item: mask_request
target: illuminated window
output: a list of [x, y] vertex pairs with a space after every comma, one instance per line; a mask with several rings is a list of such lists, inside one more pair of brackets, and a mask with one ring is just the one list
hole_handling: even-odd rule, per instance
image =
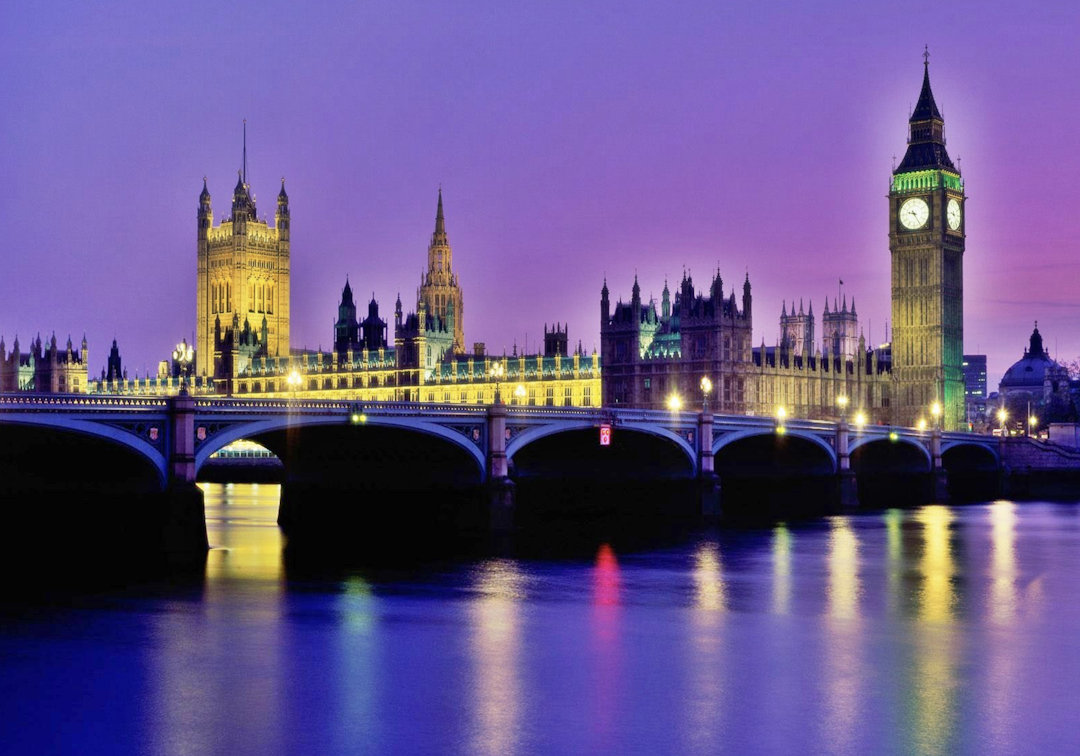
[[564, 400], [563, 402], [564, 406], [572, 406], [572, 387], [567, 385], [564, 389]]
[[554, 387], [546, 387], [545, 404], [547, 406], [554, 406]]

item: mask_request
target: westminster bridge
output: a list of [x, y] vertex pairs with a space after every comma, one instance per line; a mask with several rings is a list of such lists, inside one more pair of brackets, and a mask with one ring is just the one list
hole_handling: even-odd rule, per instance
[[[769, 489], [776, 480], [809, 479], [828, 482], [841, 506], [857, 506], [862, 479], [883, 476], [889, 481], [923, 479], [935, 500], [947, 499], [949, 477], [996, 481], [1003, 453], [999, 439], [979, 435], [819, 421], [633, 409], [297, 400], [255, 400], [176, 397], [122, 397], [0, 394], [0, 448], [4, 464], [0, 486], [9, 491], [71, 495], [97, 490], [125, 494], [165, 495], [180, 546], [191, 541], [190, 533], [205, 535], [200, 493], [194, 484], [209, 457], [237, 439], [253, 440], [271, 450], [285, 464], [286, 486], [350, 490], [379, 481], [383, 490], [422, 496], [445, 490], [483, 490], [491, 526], [497, 530], [513, 526], [516, 487], [531, 481], [611, 481], [629, 487], [691, 483], [700, 494], [700, 514], [719, 515], [721, 487], [751, 492]], [[302, 515], [301, 506], [283, 497], [280, 519], [285, 528]]]

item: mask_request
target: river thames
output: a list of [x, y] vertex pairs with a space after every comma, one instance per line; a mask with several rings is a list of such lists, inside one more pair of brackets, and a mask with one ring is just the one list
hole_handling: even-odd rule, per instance
[[[260, 754], [1056, 754], [1080, 752], [1080, 509], [1075, 504], [1009, 503], [866, 512], [772, 527], [699, 533], [661, 546], [628, 550], [602, 542], [580, 555], [550, 559], [476, 558], [343, 571], [330, 577], [287, 577], [276, 517], [278, 486], [205, 485], [211, 551], [203, 582], [127, 587], [6, 614], [0, 633], [0, 750], [5, 753]], [[47, 564], [48, 544], [38, 544], [33, 557]]]

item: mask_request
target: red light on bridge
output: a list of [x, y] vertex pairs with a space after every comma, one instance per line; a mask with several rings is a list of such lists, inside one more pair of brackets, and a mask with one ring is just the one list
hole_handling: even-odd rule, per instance
[[611, 426], [607, 424], [600, 425], [600, 434], [599, 438], [600, 446], [606, 447], [611, 445], [612, 431]]

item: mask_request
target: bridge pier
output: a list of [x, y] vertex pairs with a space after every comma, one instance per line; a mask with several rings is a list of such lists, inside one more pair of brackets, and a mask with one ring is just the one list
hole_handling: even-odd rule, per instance
[[168, 400], [169, 425], [168, 458], [168, 477], [164, 494], [163, 541], [166, 551], [172, 555], [200, 555], [209, 550], [202, 490], [196, 485], [195, 442], [195, 399], [185, 392]]
[[706, 522], [713, 523], [719, 520], [722, 511], [721, 504], [721, 481], [715, 470], [715, 461], [712, 447], [713, 441], [713, 414], [705, 408], [699, 415], [697, 427], [698, 455], [698, 467], [699, 475], [698, 486], [701, 518]]
[[839, 506], [844, 509], [851, 509], [859, 507], [858, 484], [856, 474], [851, 468], [850, 459], [849, 428], [846, 417], [842, 417], [837, 426], [836, 439], [837, 467], [837, 492]]
[[931, 472], [930, 490], [931, 498], [934, 503], [947, 503], [949, 499], [948, 480], [947, 472], [943, 465], [941, 445], [941, 428], [936, 426], [931, 433], [931, 457], [932, 461]]
[[516, 495], [514, 482], [509, 478], [506, 450], [506, 424], [507, 410], [497, 391], [495, 401], [487, 410], [487, 481], [486, 490], [490, 530], [497, 535], [513, 532]]

